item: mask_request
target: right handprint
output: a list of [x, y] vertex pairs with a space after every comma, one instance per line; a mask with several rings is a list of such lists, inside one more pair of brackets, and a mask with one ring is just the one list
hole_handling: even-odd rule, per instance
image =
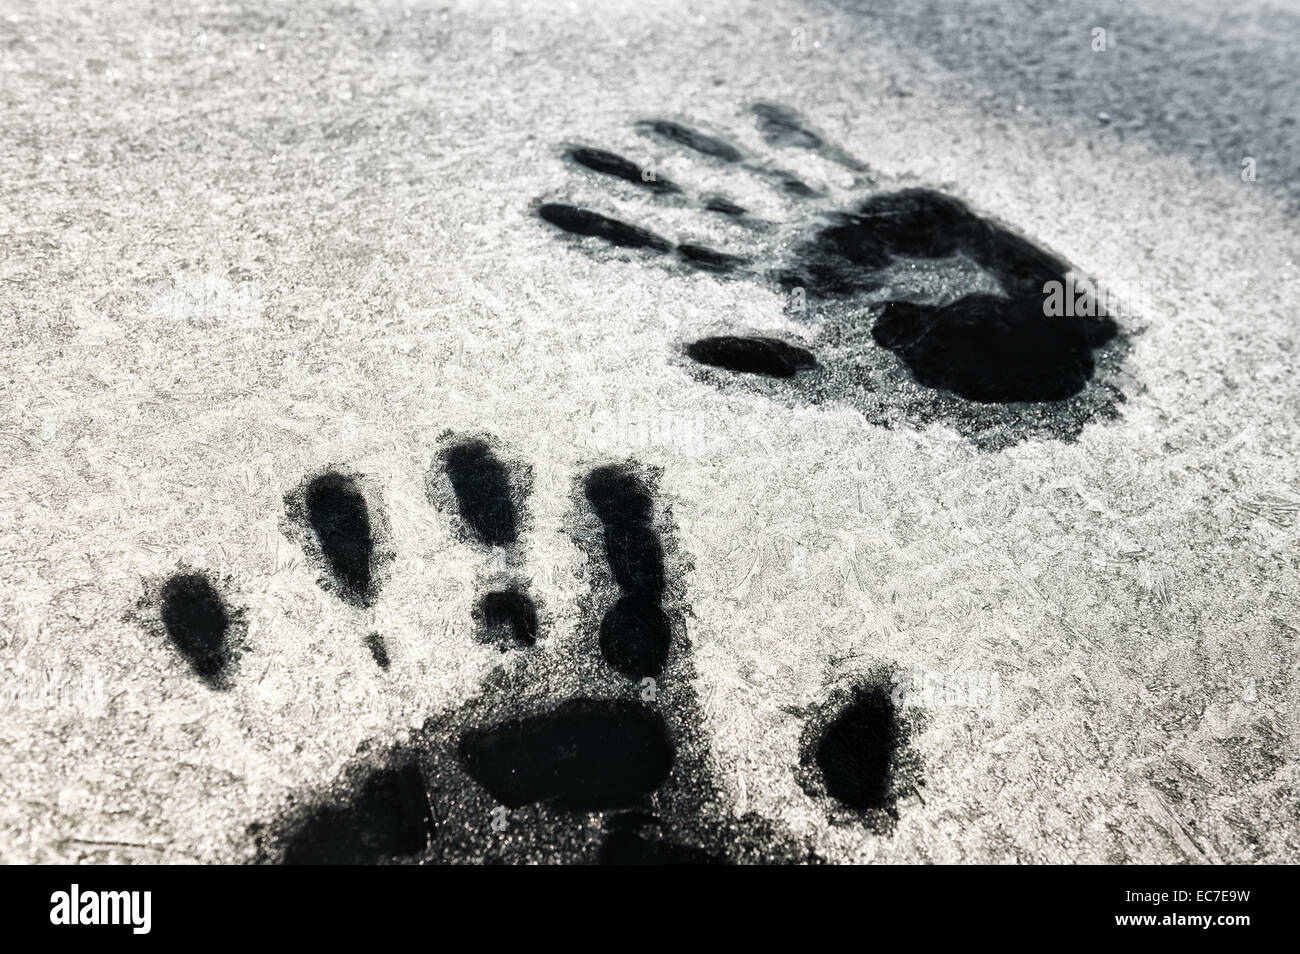
[[[573, 202], [542, 202], [536, 209], [542, 219], [578, 239], [586, 252], [602, 257], [629, 249], [669, 267], [774, 284], [787, 295], [787, 313], [809, 325], [810, 343], [758, 334], [724, 324], [682, 345], [700, 375], [713, 383], [850, 403], [882, 426], [948, 423], [983, 448], [1001, 448], [1035, 436], [1073, 440], [1091, 420], [1113, 418], [1124, 397], [1118, 382], [1128, 339], [1083, 279], [1077, 282], [1067, 263], [952, 197], [928, 188], [886, 189], [865, 167], [785, 108], [761, 103], [753, 108], [763, 140], [775, 150], [802, 149], [846, 170], [866, 199], [844, 199], [731, 142], [668, 119], [638, 123], [638, 134], [695, 158], [700, 189], [657, 174], [653, 162], [638, 164], [614, 152], [582, 145], [567, 146], [564, 157], [611, 187], [610, 204], [642, 203], [643, 214], [673, 221], [690, 234], [679, 241]], [[770, 187], [761, 213], [712, 185], [744, 176]], [[773, 208], [791, 222], [774, 222]]]

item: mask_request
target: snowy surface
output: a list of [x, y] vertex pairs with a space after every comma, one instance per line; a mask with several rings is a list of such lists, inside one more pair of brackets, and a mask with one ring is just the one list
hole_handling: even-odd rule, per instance
[[[1169, 15], [1151, 5], [999, 5], [643, 2], [260, 4], [71, 3], [36, 7], [0, 2], [0, 326], [3, 330], [0, 640], [6, 694], [0, 720], [0, 859], [7, 861], [239, 861], [249, 857], [247, 825], [274, 817], [289, 796], [330, 783], [367, 740], [389, 741], [473, 697], [501, 653], [470, 638], [471, 608], [489, 566], [426, 497], [426, 478], [443, 431], [489, 433], [532, 469], [531, 519], [521, 552], [549, 632], [539, 651], [565, 654], [589, 580], [570, 534], [575, 480], [595, 461], [630, 455], [656, 468], [692, 570], [684, 580], [704, 728], [726, 795], [839, 861], [1297, 861], [1296, 772], [1300, 406], [1297, 345], [1296, 16], [1276, 6], [1191, 4]], [[649, 156], [669, 178], [693, 175], [681, 156], [635, 137], [636, 119], [687, 119], [761, 150], [746, 105], [782, 101], [892, 181], [945, 188], [1135, 299], [1121, 417], [1091, 424], [1074, 443], [1041, 438], [989, 453], [946, 427], [880, 429], [848, 405], [812, 405], [709, 384], [682, 365], [681, 340], [725, 326], [798, 337], [779, 294], [765, 286], [649, 267], [634, 254], [586, 256], [534, 216], [535, 201], [622, 195], [561, 159], [566, 142]], [[925, 779], [887, 836], [836, 818], [796, 782], [802, 710], [877, 667], [998, 676], [1000, 705], [927, 707], [915, 746]], [[375, 607], [357, 610], [326, 592], [284, 524], [284, 495], [330, 463], [359, 473], [382, 506], [394, 554]], [[212, 692], [139, 617], [148, 589], [180, 564], [208, 569], [245, 613], [247, 648], [228, 692]], [[673, 235], [723, 243], [669, 208], [652, 221], [627, 197], [626, 217]], [[781, 160], [812, 181], [852, 193], [842, 168], [792, 155]], [[774, 220], [790, 212], [751, 182], [725, 184]], [[381, 672], [364, 643], [381, 631], [393, 663]], [[1091, 28], [1114, 23], [1112, 50], [1092, 51]]]

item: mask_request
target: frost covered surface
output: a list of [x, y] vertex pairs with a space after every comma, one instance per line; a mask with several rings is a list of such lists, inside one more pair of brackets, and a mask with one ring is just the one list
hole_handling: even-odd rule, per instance
[[[509, 559], [540, 611], [537, 649], [557, 684], [519, 690], [556, 699], [583, 691], [584, 614], [596, 575], [574, 524], [578, 482], [594, 465], [630, 457], [657, 472], [660, 507], [670, 508], [705, 762], [730, 812], [766, 818], [822, 858], [861, 861], [1279, 861], [1296, 859], [1298, 424], [1295, 136], [1271, 77], [1295, 78], [1296, 19], [1263, 5], [1227, 23], [1198, 3], [1176, 24], [1114, 8], [1115, 48], [1091, 50], [1092, 18], [1057, 5], [1030, 21], [981, 2], [934, 20], [930, 4], [663, 3], [217, 4], [83, 3], [38, 10], [1, 3], [0, 172], [3, 487], [0, 491], [0, 642], [6, 691], [0, 729], [0, 857], [7, 861], [237, 861], [253, 854], [248, 826], [278, 816], [289, 798], [330, 786], [365, 744], [388, 746], [473, 698], [503, 663], [502, 649], [475, 638], [475, 607], [498, 566], [429, 495], [442, 434], [482, 434], [531, 471], [528, 509]], [[842, 163], [762, 142], [747, 106], [782, 101], [892, 183], [942, 188], [1118, 290], [1130, 339], [1118, 418], [1092, 420], [1073, 441], [1036, 436], [990, 450], [943, 422], [882, 428], [849, 403], [802, 401], [779, 389], [716, 386], [682, 359], [682, 342], [730, 328], [804, 341], [780, 290], [561, 239], [533, 211], [540, 200], [588, 205], [679, 240], [727, 250], [739, 233], [563, 161], [569, 143], [615, 150], [698, 192], [722, 191], [769, 221], [797, 221], [798, 205], [757, 176], [728, 174], [636, 134], [636, 121], [667, 116], [719, 133], [848, 202], [856, 183]], [[887, 831], [856, 818], [801, 781], [803, 732], [822, 705], [880, 670], [928, 674], [947, 686], [996, 680], [998, 704], [922, 704], [910, 746], [921, 766]], [[327, 469], [354, 476], [385, 556], [372, 596], [347, 602], [323, 587], [286, 514], [286, 497]], [[206, 573], [241, 622], [225, 688], [212, 688], [165, 636], [152, 598], [178, 567]], [[1268, 73], [1243, 106], [1222, 50]], [[997, 73], [978, 64], [1030, 50], [1042, 65]], [[1134, 93], [1134, 63], [1159, 96]], [[1257, 181], [1242, 182], [1241, 157], [1257, 158]], [[1044, 41], [1006, 40], [1010, 21]]]

